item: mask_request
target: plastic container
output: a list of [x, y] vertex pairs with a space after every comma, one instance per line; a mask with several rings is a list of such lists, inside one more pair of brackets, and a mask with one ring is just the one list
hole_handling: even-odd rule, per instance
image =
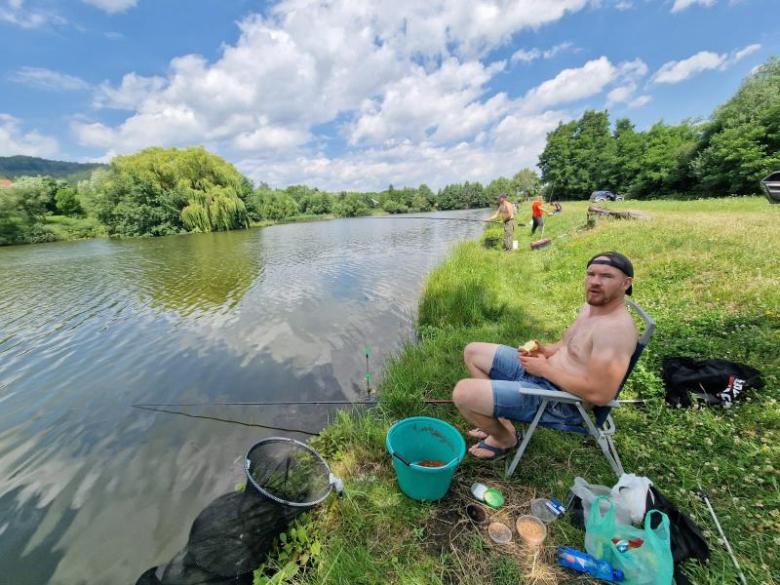
[[551, 500], [544, 498], [539, 498], [531, 501], [531, 514], [540, 520], [545, 523], [549, 523], [557, 519], [557, 516], [547, 507], [547, 503]]
[[478, 500], [485, 503], [492, 508], [499, 509], [504, 503], [504, 497], [499, 491], [493, 488], [489, 488], [485, 485], [480, 483], [474, 483], [471, 487], [471, 494]]
[[[388, 432], [386, 438], [386, 447], [392, 459], [401, 491], [409, 497], [416, 500], [437, 500], [442, 498], [448, 491], [457, 467], [466, 455], [466, 444], [459, 431], [449, 424], [441, 420], [428, 417], [413, 417], [396, 422]], [[446, 461], [445, 465], [434, 467], [426, 467], [414, 464], [423, 461]]]
[[547, 537], [547, 529], [545, 524], [535, 516], [529, 515], [524, 515], [519, 517], [516, 523], [516, 527], [519, 535], [522, 541], [529, 545], [536, 546], [541, 545]]
[[488, 521], [488, 517], [486, 509], [481, 505], [474, 503], [470, 503], [465, 506], [465, 511], [466, 515], [473, 524], [478, 527], [482, 527], [486, 525]]
[[508, 544], [512, 539], [512, 532], [510, 528], [504, 524], [499, 522], [494, 522], [489, 525], [488, 529], [488, 533], [492, 541], [498, 544]]

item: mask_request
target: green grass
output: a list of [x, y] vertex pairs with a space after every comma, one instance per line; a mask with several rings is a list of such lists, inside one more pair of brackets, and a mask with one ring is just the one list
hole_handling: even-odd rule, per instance
[[[301, 583], [485, 583], [522, 582], [554, 583], [564, 575], [553, 564], [554, 546], [563, 544], [583, 549], [584, 533], [563, 520], [552, 524], [542, 556], [534, 562], [522, 548], [497, 549], [475, 532], [441, 534], [442, 517], [459, 511], [470, 481], [478, 480], [503, 490], [512, 511], [525, 512], [531, 498], [541, 495], [564, 498], [576, 475], [595, 483], [613, 485], [615, 478], [592, 439], [539, 429], [513, 479], [503, 479], [504, 462], [492, 464], [468, 459], [461, 465], [449, 495], [439, 503], [416, 503], [399, 493], [383, 436], [393, 421], [418, 414], [445, 418], [464, 432], [469, 428], [452, 407], [424, 405], [423, 398], [448, 398], [457, 380], [468, 375], [461, 358], [465, 344], [478, 340], [518, 345], [528, 339], [557, 340], [582, 304], [585, 263], [595, 253], [616, 248], [632, 259], [635, 267], [634, 297], [657, 321], [656, 333], [627, 386], [623, 397], [640, 395], [651, 400], [643, 407], [625, 407], [613, 412], [619, 430], [615, 439], [626, 470], [647, 476], [703, 529], [714, 552], [707, 567], [690, 562], [686, 571], [695, 584], [736, 583], [736, 573], [703, 503], [692, 494], [699, 482], [705, 487], [749, 583], [775, 583], [780, 571], [780, 407], [778, 387], [780, 369], [780, 206], [773, 207], [760, 198], [673, 202], [623, 202], [610, 208], [639, 210], [650, 216], [644, 221], [602, 220], [593, 230], [576, 232], [584, 222], [587, 203], [565, 203], [563, 215], [548, 218], [545, 235], [555, 238], [553, 245], [531, 252], [528, 227], [515, 231], [521, 249], [509, 255], [483, 246], [481, 242], [465, 242], [430, 276], [419, 308], [419, 343], [411, 344], [387, 364], [380, 384], [381, 408], [361, 414], [343, 414], [314, 442], [345, 480], [346, 498], [316, 511], [312, 521], [323, 536], [317, 561], [292, 580]], [[732, 409], [673, 409], [664, 404], [660, 368], [664, 356], [719, 357], [751, 364], [764, 372], [767, 387]], [[485, 235], [499, 235], [499, 228], [489, 227]]]

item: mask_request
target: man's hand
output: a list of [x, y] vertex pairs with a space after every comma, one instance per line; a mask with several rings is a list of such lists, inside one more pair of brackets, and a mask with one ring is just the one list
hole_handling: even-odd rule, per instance
[[528, 374], [540, 377], [546, 377], [546, 373], [548, 370], [549, 364], [547, 358], [541, 353], [534, 355], [527, 355], [519, 354], [518, 359], [520, 363]]

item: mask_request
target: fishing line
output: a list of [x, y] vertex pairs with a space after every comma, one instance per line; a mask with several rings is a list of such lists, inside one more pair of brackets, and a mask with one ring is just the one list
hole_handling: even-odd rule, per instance
[[[405, 216], [402, 214], [397, 215], [389, 216], [373, 216], [373, 219], [411, 219], [434, 220], [454, 221], [473, 222], [485, 223], [485, 220], [476, 219], [458, 218], [431, 217], [409, 216]], [[497, 222], [497, 219], [492, 221]]]
[[192, 418], [199, 418], [240, 425], [242, 426], [263, 428], [272, 430], [295, 433], [299, 433], [314, 436], [319, 435], [319, 432], [315, 432], [299, 429], [280, 427], [255, 423], [247, 423], [245, 422], [204, 415], [198, 415], [177, 411], [173, 411], [148, 405], [132, 405], [132, 407], [144, 410], [152, 411], [184, 416]]

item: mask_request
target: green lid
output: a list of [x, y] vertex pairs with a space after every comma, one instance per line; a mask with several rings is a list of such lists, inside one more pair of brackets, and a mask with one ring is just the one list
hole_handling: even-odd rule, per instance
[[497, 509], [501, 507], [504, 503], [504, 498], [502, 494], [497, 490], [493, 488], [489, 488], [484, 495], [484, 500], [486, 504], [492, 508]]

